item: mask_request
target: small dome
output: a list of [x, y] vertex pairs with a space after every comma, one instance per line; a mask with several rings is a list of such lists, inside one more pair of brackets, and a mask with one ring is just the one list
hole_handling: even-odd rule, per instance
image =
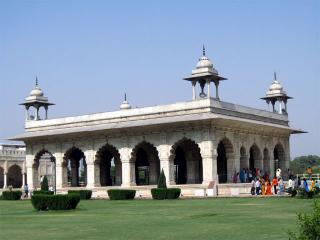
[[41, 96], [41, 98], [44, 94], [42, 90], [37, 86], [30, 92], [30, 96]]
[[208, 57], [204, 56], [202, 56], [199, 60], [196, 66], [197, 69], [202, 68], [211, 68], [211, 69], [213, 68], [213, 64]]
[[274, 79], [272, 83], [269, 88], [270, 89], [266, 92], [266, 96], [268, 97], [279, 96], [286, 96], [286, 93], [283, 88], [279, 81], [277, 80], [276, 73], [274, 73]]
[[269, 90], [272, 91], [278, 90], [279, 91], [283, 91], [283, 88], [281, 84], [276, 80], [274, 80], [272, 84], [270, 86]]
[[125, 98], [121, 105], [120, 104], [120, 109], [123, 110], [131, 109], [131, 106], [127, 100], [126, 94], [125, 93]]

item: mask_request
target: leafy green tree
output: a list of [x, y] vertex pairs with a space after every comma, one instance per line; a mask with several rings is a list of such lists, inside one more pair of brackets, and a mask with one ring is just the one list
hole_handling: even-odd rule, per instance
[[320, 202], [319, 200], [314, 202], [313, 211], [312, 213], [308, 214], [299, 213], [298, 216], [298, 231], [297, 233], [289, 232], [289, 239], [294, 240], [316, 240], [320, 239]]
[[167, 188], [166, 181], [165, 172], [164, 174], [163, 168], [162, 170], [159, 177], [158, 182], [158, 188]]
[[311, 167], [312, 168], [314, 173], [317, 173], [319, 169], [320, 163], [320, 157], [316, 155], [309, 155], [307, 156], [303, 156], [297, 157], [292, 161], [290, 161], [290, 168], [295, 174], [299, 174], [306, 173], [306, 169], [309, 167]]
[[41, 190], [44, 191], [49, 191], [48, 180], [46, 174], [43, 178], [42, 182], [41, 183]]

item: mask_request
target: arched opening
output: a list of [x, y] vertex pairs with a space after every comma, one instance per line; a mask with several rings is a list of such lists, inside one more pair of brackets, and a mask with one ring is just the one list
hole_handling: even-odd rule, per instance
[[282, 173], [284, 173], [285, 167], [285, 154], [283, 146], [279, 143], [275, 146], [274, 151], [274, 174], [279, 167], [282, 171]]
[[202, 159], [199, 146], [194, 141], [184, 138], [179, 141], [172, 146], [171, 152], [170, 161], [173, 161], [174, 167], [174, 175], [176, 184], [198, 184], [202, 183], [203, 179]]
[[240, 169], [244, 169], [248, 168], [248, 160], [246, 151], [245, 147], [242, 146], [240, 149]]
[[228, 182], [228, 179], [231, 180], [232, 172], [234, 169], [233, 163], [229, 161], [229, 163], [228, 164], [228, 160], [232, 158], [233, 151], [233, 147], [230, 141], [226, 138], [225, 138], [219, 142], [217, 149], [217, 171], [219, 182], [220, 183], [224, 183]]
[[46, 176], [48, 180], [48, 185], [55, 189], [56, 181], [56, 172], [55, 159], [53, 155], [48, 151], [44, 149], [37, 153], [35, 158], [33, 167], [34, 169], [35, 177], [37, 177], [37, 182], [41, 183], [41, 180], [42, 182], [44, 176]]
[[3, 188], [4, 186], [4, 170], [1, 166], [0, 168], [0, 188]]
[[249, 165], [249, 169], [255, 174], [252, 175], [255, 175], [256, 169], [260, 169], [261, 171], [262, 165], [262, 161], [261, 152], [259, 148], [256, 144], [253, 144], [250, 149]]
[[68, 185], [72, 187], [77, 187], [86, 186], [87, 182], [87, 167], [84, 153], [79, 148], [73, 147], [72, 148], [68, 150], [65, 154], [64, 159], [64, 168], [67, 168], [67, 173]]
[[8, 186], [12, 186], [14, 188], [20, 188], [22, 185], [22, 172], [21, 168], [17, 165], [13, 165], [8, 169], [7, 180], [7, 184]]
[[266, 147], [263, 152], [263, 169], [265, 174], [269, 175], [270, 173], [270, 158], [269, 151]]
[[115, 147], [111, 145], [108, 144], [104, 146], [97, 152], [96, 159], [96, 163], [98, 163], [100, 167], [100, 182], [101, 186], [117, 186], [121, 185], [122, 179], [122, 167], [119, 153]]
[[160, 162], [157, 149], [151, 144], [147, 142], [143, 141], [136, 146], [133, 151], [131, 161], [135, 162], [135, 170], [136, 184], [138, 185], [142, 185], [157, 184], [160, 173]]

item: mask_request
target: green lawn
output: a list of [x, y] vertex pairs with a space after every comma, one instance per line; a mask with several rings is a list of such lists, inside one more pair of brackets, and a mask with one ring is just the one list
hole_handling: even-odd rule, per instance
[[0, 201], [0, 239], [7, 240], [13, 239], [26, 240], [31, 239], [54, 240], [73, 239], [131, 239], [213, 239], [288, 239], [287, 231], [296, 228], [296, 212], [309, 212], [312, 207], [312, 200], [308, 200], [285, 198], [217, 198], [215, 199], [194, 199], [158, 201], [154, 200], [115, 201], [103, 200], [90, 200], [81, 202], [76, 210], [59, 212], [37, 212], [33, 209], [29, 200], [19, 201]]

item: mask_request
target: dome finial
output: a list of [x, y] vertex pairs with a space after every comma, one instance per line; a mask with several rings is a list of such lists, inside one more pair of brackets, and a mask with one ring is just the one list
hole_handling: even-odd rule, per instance
[[277, 81], [277, 76], [275, 71], [274, 74], [274, 81]]
[[36, 82], [35, 86], [38, 87], [38, 79], [36, 75]]
[[120, 106], [121, 111], [122, 110], [131, 109], [131, 107], [128, 101], [127, 100], [127, 96], [125, 92], [124, 96], [124, 100]]
[[203, 56], [207, 55], [206, 54], [205, 51], [205, 47], [203, 43]]

